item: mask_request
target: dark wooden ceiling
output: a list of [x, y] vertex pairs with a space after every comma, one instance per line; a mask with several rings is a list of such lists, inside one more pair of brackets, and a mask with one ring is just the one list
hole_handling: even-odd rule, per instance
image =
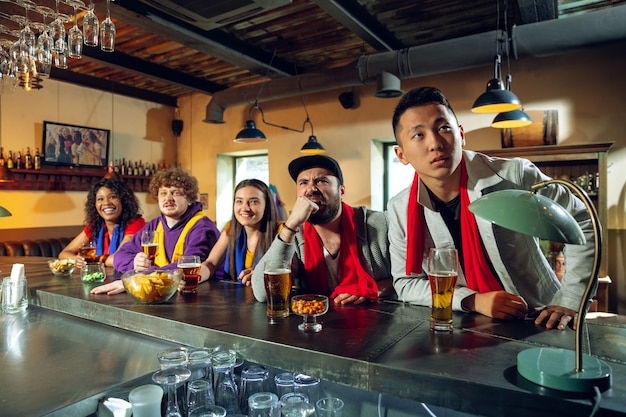
[[[623, 4], [626, 0], [337, 0], [283, 0], [284, 5], [206, 29], [195, 23], [178, 18], [155, 8], [153, 2], [163, 0], [116, 0], [111, 3], [111, 16], [117, 28], [116, 52], [106, 53], [97, 48], [84, 46], [83, 59], [70, 59], [68, 70], [52, 69], [52, 78], [175, 106], [177, 97], [196, 92], [211, 94], [221, 90], [259, 82], [263, 80], [322, 71], [347, 65], [362, 56], [491, 31], [505, 26], [520, 25], [546, 20], [566, 18], [571, 15]], [[11, 38], [10, 30], [17, 29], [17, 25], [8, 17], [25, 13], [18, 0], [1, 0], [0, 8], [0, 38]], [[173, 2], [193, 8], [195, 4], [200, 6], [250, 3], [254, 0], [186, 0]], [[101, 20], [106, 14], [106, 0], [94, 0], [96, 13]], [[60, 0], [60, 12], [72, 15], [72, 9], [64, 0]], [[37, 4], [55, 8], [55, 0], [35, 0]], [[28, 12], [31, 21], [42, 21], [42, 16], [35, 11]], [[83, 11], [77, 19], [81, 25]], [[68, 29], [74, 22], [67, 22]]]

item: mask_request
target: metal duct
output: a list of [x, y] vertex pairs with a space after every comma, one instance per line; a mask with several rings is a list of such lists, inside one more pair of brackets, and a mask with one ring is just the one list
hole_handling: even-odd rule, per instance
[[[223, 113], [226, 108], [245, 104], [253, 104], [256, 99], [262, 102], [342, 88], [346, 88], [374, 83], [377, 75], [384, 71], [397, 75], [402, 80], [449, 72], [492, 64], [495, 50], [496, 30], [475, 35], [399, 50], [364, 56], [349, 65], [328, 71], [272, 80], [266, 83], [228, 89], [217, 92], [207, 106], [205, 123], [224, 123]], [[515, 27], [512, 34], [513, 52], [516, 58], [522, 56], [543, 56], [559, 54], [583, 47], [626, 39], [626, 4], [567, 18], [546, 21]]]

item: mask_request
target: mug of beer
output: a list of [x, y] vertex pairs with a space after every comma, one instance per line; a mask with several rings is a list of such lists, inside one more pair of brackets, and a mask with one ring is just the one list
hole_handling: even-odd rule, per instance
[[428, 261], [428, 273], [432, 297], [432, 302], [430, 324], [430, 329], [434, 331], [439, 331], [452, 332], [452, 299], [458, 276], [459, 264], [457, 249], [451, 248], [431, 248], [429, 252]]
[[181, 291], [184, 294], [196, 294], [200, 276], [201, 261], [199, 256], [181, 256], [177, 263], [177, 267], [183, 270], [183, 277], [184, 285]]
[[87, 241], [82, 243], [79, 251], [80, 255], [84, 258], [86, 263], [91, 263], [96, 261], [96, 242], [93, 238]]
[[275, 323], [274, 319], [288, 317], [290, 308], [289, 301], [292, 284], [291, 266], [289, 261], [267, 260], [264, 264], [264, 284], [267, 301], [267, 315], [271, 323]]
[[158, 245], [156, 238], [156, 233], [152, 230], [143, 230], [141, 236], [141, 242], [142, 248], [144, 253], [148, 255], [151, 265], [154, 265], [154, 262]]

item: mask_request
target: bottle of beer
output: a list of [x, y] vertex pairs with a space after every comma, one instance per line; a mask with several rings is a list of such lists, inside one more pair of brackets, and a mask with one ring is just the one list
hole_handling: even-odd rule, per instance
[[14, 167], [14, 159], [12, 151], [9, 151], [8, 158], [6, 161], [6, 164], [9, 169], [15, 168]]
[[30, 153], [30, 148], [28, 147], [27, 146], [26, 151], [24, 158], [24, 168], [27, 169], [32, 169], [33, 167], [32, 156]]
[[36, 170], [40, 170], [41, 168], [41, 157], [40, 153], [39, 148], [36, 148], [36, 150], [34, 158], [34, 169]]

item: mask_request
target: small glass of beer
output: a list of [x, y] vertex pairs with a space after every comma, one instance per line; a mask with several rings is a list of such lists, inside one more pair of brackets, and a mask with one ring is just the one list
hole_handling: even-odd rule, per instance
[[428, 272], [432, 298], [432, 302], [430, 324], [430, 329], [434, 331], [439, 331], [452, 332], [452, 300], [458, 276], [459, 264], [457, 249], [451, 248], [431, 248], [429, 252], [428, 261]]
[[141, 236], [141, 243], [144, 253], [148, 255], [151, 265], [152, 263], [153, 266], [157, 250], [158, 244], [156, 240], [156, 235], [155, 231], [151, 230], [143, 230]]
[[96, 256], [96, 240], [91, 239], [86, 242], [82, 243], [79, 253], [84, 258], [86, 263], [91, 263], [97, 261]]
[[264, 262], [264, 284], [267, 300], [267, 315], [273, 325], [276, 319], [287, 317], [289, 314], [290, 306], [289, 301], [292, 285], [292, 275], [290, 262], [284, 261], [269, 260]]
[[183, 270], [183, 278], [184, 284], [181, 293], [186, 294], [196, 294], [200, 276], [201, 261], [199, 256], [181, 256], [177, 263], [177, 267]]

